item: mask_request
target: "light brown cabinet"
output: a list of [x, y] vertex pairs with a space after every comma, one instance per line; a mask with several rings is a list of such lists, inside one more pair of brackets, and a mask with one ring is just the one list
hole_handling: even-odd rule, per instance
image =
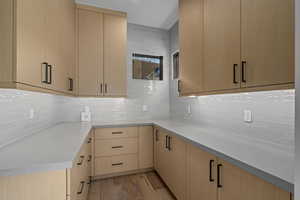
[[73, 167], [69, 169], [58, 170], [54, 171], [40, 172], [14, 176], [0, 177], [0, 200], [39, 200], [43, 199], [48, 200], [86, 200], [88, 194], [90, 182], [90, 169], [91, 165], [90, 163], [91, 159], [90, 155], [91, 147], [91, 138], [87, 137], [79, 152], [74, 160]]
[[233, 165], [219, 158], [196, 147], [192, 145], [189, 145], [188, 150], [188, 172], [187, 176], [188, 184], [188, 200], [194, 200], [203, 198], [213, 200], [238, 200], [242, 199], [247, 200], [290, 200], [290, 193], [286, 192], [275, 186]]
[[77, 72], [78, 80], [78, 96], [94, 96], [99, 97], [103, 96], [116, 97], [122, 97], [126, 96], [127, 90], [127, 21], [125, 13], [96, 8], [82, 5], [77, 5], [77, 44], [78, 68]]
[[224, 2], [220, 0], [180, 0], [179, 8], [180, 6], [179, 31], [181, 56], [180, 63], [181, 72], [180, 77], [179, 91], [182, 96], [193, 95], [201, 95], [279, 89], [294, 88], [294, 0], [281, 1], [279, 0], [232, 0]]
[[0, 41], [1, 52], [6, 52], [1, 55], [4, 61], [1, 65], [0, 71], [2, 75], [0, 81], [1, 87], [16, 88], [30, 90], [35, 90], [54, 93], [72, 93], [69, 78], [73, 79], [73, 75], [71, 71], [75, 68], [74, 62], [75, 56], [74, 46], [75, 30], [75, 3], [71, 0], [61, 0], [47, 1], [31, 0], [27, 1], [15, 0], [5, 0], [1, 2], [1, 8], [3, 16], [0, 21], [1, 31], [5, 39]]
[[111, 177], [123, 174], [127, 174], [150, 170], [153, 168], [153, 130], [152, 126], [141, 126], [137, 127], [128, 127], [106, 128], [96, 128], [94, 132], [93, 153], [93, 175], [94, 179], [102, 178]]
[[180, 0], [179, 3], [179, 14], [180, 12], [179, 24], [180, 58], [180, 80], [178, 84], [180, 94], [185, 95], [198, 92], [200, 91], [204, 91], [204, 67], [203, 69], [204, 53], [204, 0]]
[[153, 134], [153, 127], [151, 126], [142, 126], [140, 127], [139, 128], [139, 168], [144, 169], [149, 168], [153, 168], [154, 166], [154, 161]]
[[186, 162], [187, 156], [187, 144], [181, 139], [172, 135], [165, 131], [159, 129], [156, 136], [156, 149], [157, 147], [156, 154], [156, 160], [157, 164], [155, 165], [157, 171], [161, 177], [170, 189], [177, 199], [182, 200], [186, 200], [186, 168], [187, 160]]

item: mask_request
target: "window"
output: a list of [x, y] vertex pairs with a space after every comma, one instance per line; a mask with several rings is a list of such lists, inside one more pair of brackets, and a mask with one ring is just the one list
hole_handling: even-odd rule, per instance
[[172, 54], [172, 59], [173, 67], [172, 65], [173, 71], [173, 78], [174, 80], [179, 78], [179, 53], [178, 51]]
[[141, 55], [143, 54], [133, 54], [133, 79], [152, 80], [163, 80], [163, 56]]

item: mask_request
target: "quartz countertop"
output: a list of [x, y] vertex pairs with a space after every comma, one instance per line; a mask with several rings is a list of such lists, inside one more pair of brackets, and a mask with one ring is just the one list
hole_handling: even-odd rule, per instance
[[133, 126], [144, 125], [154, 125], [166, 130], [175, 135], [225, 160], [242, 168], [247, 171], [260, 177], [288, 191], [293, 191], [294, 175], [294, 153], [290, 151], [279, 148], [275, 145], [253, 139], [211, 128], [202, 127], [199, 125], [170, 120], [138, 120], [136, 121], [95, 122], [88, 123], [86, 122], [67, 122], [58, 124], [53, 127], [19, 140], [0, 149], [0, 176], [8, 176], [48, 170], [57, 170], [69, 168], [73, 167], [73, 162], [85, 139], [92, 128]]

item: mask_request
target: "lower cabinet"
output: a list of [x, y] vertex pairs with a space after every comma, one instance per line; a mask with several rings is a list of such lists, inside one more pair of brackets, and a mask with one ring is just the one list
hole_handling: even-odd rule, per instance
[[187, 200], [196, 200], [200, 199], [211, 200], [287, 200], [291, 200], [290, 193], [286, 192], [275, 186], [227, 162], [192, 145], [189, 145], [188, 150], [188, 191], [189, 196]]
[[94, 178], [103, 178], [103, 177], [119, 175], [121, 173], [129, 173], [134, 171], [153, 168], [153, 126], [139, 126], [137, 127], [129, 127], [107, 128], [99, 128], [94, 130], [93, 154], [93, 174]]
[[91, 177], [90, 173], [91, 161], [91, 138], [87, 137], [85, 141], [75, 159], [72, 168], [68, 169], [53, 171], [40, 172], [22, 175], [2, 177], [0, 177], [0, 199], [3, 200], [87, 200], [87, 198]]
[[155, 164], [156, 162], [155, 168], [158, 173], [178, 200], [186, 200], [186, 169], [187, 160], [186, 162], [187, 156], [187, 144], [182, 140], [160, 129], [155, 129], [155, 145], [156, 149], [155, 156]]

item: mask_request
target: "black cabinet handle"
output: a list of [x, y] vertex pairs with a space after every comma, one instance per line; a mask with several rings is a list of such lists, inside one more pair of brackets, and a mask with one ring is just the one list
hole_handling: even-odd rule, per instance
[[155, 131], [155, 137], [157, 143], [159, 141], [158, 130], [157, 128]]
[[92, 158], [92, 155], [89, 155], [89, 159], [86, 161], [91, 162]]
[[89, 145], [92, 141], [92, 138], [89, 138], [87, 142]]
[[52, 84], [52, 69], [53, 69], [52, 65], [48, 65], [47, 72], [48, 70], [47, 75], [48, 75], [47, 78], [48, 76], [47, 80], [47, 84]]
[[73, 91], [74, 87], [74, 83], [72, 82], [74, 82], [72, 78], [68, 78], [69, 82], [69, 91]]
[[246, 66], [247, 62], [246, 61], [242, 61], [242, 82], [245, 83], [246, 83]]
[[101, 82], [100, 87], [100, 94], [104, 93], [103, 92], [103, 84]]
[[107, 84], [105, 84], [105, 93], [107, 93]]
[[124, 133], [120, 131], [118, 132], [112, 132], [113, 135], [119, 134], [123, 134]]
[[112, 149], [118, 149], [123, 148], [123, 146], [113, 146]]
[[121, 162], [119, 163], [115, 163], [111, 165], [113, 166], [119, 166], [124, 164]]
[[42, 83], [44, 83], [48, 84], [48, 64], [49, 63], [45, 62], [43, 63], [42, 64]]
[[76, 164], [79, 166], [83, 164], [83, 161], [85, 156], [80, 156], [80, 161]]
[[79, 193], [78, 191], [77, 193], [78, 195], [83, 193], [84, 188], [85, 184], [85, 181], [81, 181], [80, 183], [81, 185]]
[[209, 165], [209, 180], [210, 182], [214, 182], [214, 180], [212, 176], [212, 169], [214, 164], [214, 160], [210, 160]]
[[177, 81], [178, 93], [181, 93], [181, 87], [180, 89], [181, 83], [181, 81], [179, 80]]
[[238, 69], [236, 69], [238, 66], [238, 64], [234, 64], [233, 67], [233, 83], [236, 84], [239, 82], [236, 80], [236, 70]]
[[172, 137], [168, 136], [168, 150], [171, 151], [171, 138]]
[[223, 165], [222, 164], [218, 164], [217, 167], [217, 186], [218, 188], [222, 188], [223, 186], [221, 184], [221, 179], [220, 181], [221, 177], [221, 168]]
[[89, 176], [89, 182], [86, 184], [90, 185], [92, 182], [92, 176]]
[[165, 138], [165, 148], [168, 149], [168, 135], [166, 135]]

